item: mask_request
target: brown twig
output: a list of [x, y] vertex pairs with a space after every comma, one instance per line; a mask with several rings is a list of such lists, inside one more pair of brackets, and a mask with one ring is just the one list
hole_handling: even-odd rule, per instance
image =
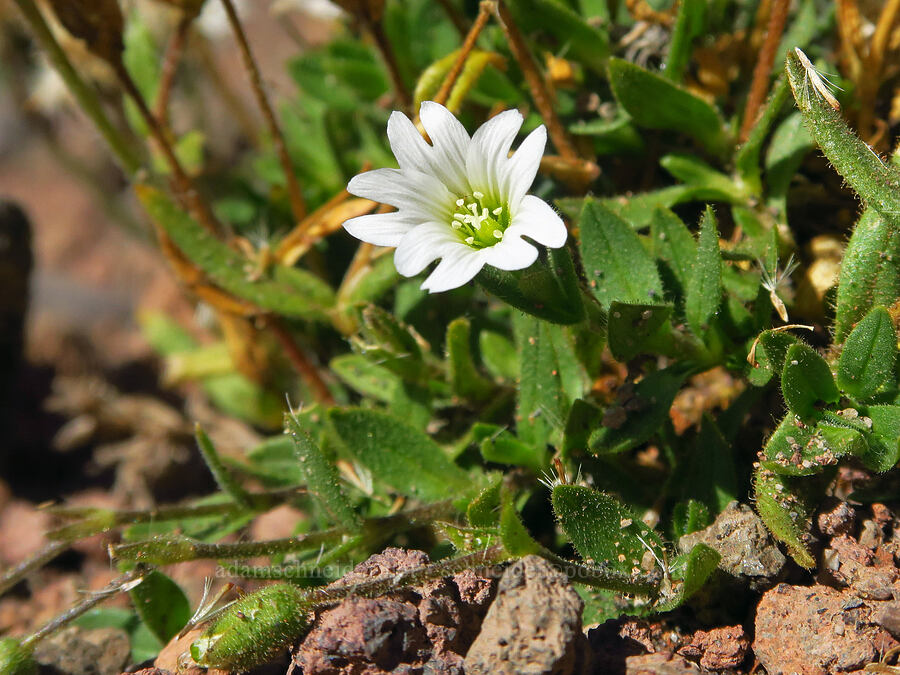
[[166, 129], [170, 128], [169, 109], [169, 103], [179, 63], [185, 47], [190, 28], [194, 15], [184, 12], [179, 18], [176, 28], [167, 45], [161, 70], [159, 88], [154, 108], [154, 112], [161, 125]]
[[537, 108], [546, 123], [549, 135], [561, 156], [568, 160], [578, 160], [579, 156], [567, 132], [563, 126], [552, 104], [552, 99], [543, 76], [539, 72], [537, 65], [526, 44], [524, 38], [504, 2], [500, 0], [495, 4], [497, 13], [511, 50], [518, 63], [527, 81]]
[[366, 21], [366, 26], [371, 33], [377, 48], [388, 70], [397, 102], [405, 111], [410, 111], [412, 104], [412, 97], [403, 80], [392, 46], [379, 21]]
[[261, 75], [234, 7], [232, 0], [221, 0], [237, 42], [242, 59], [249, 76], [252, 89], [258, 105], [261, 111], [286, 178], [289, 198], [294, 219], [299, 222], [306, 216], [306, 207], [304, 197], [287, 151], [286, 145], [275, 115], [264, 89]]
[[231, 88], [229, 79], [220, 72], [208, 40], [201, 33], [196, 33], [192, 38], [195, 53], [199, 56], [200, 63], [207, 72], [208, 76], [205, 80], [212, 85], [227, 107], [229, 114], [236, 122], [250, 142], [258, 145], [260, 135], [257, 120], [243, 99]]
[[200, 224], [214, 235], [221, 230], [215, 217], [207, 204], [200, 195], [179, 161], [165, 132], [157, 119], [150, 110], [146, 101], [121, 60], [111, 63], [118, 79], [127, 94], [135, 103], [155, 142], [161, 151], [172, 173], [172, 179], [177, 195], [191, 211]]
[[436, 103], [445, 104], [462, 70], [469, 55], [475, 46], [477, 39], [495, 9], [493, 1], [485, 0], [480, 3], [480, 11], [474, 23], [466, 36], [457, 58], [444, 80], [440, 88], [433, 99]]
[[326, 384], [316, 368], [310, 361], [283, 324], [280, 319], [270, 315], [266, 319], [266, 323], [282, 347], [292, 365], [312, 392], [318, 402], [327, 406], [335, 405], [335, 401]]
[[741, 142], [746, 141], [755, 123], [769, 87], [769, 83], [776, 52], [785, 26], [790, 0], [774, 0], [769, 17], [765, 40], [762, 44], [754, 71], [750, 92], [745, 107], [743, 119], [739, 137]]

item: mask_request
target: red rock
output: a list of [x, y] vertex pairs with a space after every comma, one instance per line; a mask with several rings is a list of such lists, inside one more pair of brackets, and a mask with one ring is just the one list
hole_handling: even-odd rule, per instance
[[737, 625], [727, 627], [715, 628], [709, 631], [698, 630], [693, 636], [690, 644], [680, 650], [679, 653], [693, 659], [698, 659], [701, 666], [704, 670], [718, 671], [736, 668], [744, 661], [750, 645], [749, 641], [742, 626]]

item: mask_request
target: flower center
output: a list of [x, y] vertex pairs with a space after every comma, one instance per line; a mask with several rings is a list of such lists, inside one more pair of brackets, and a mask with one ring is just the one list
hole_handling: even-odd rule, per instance
[[475, 191], [470, 195], [466, 195], [457, 199], [455, 203], [457, 208], [456, 212], [452, 215], [451, 225], [463, 241], [472, 248], [480, 249], [492, 246], [500, 241], [511, 220], [508, 208], [485, 197], [482, 192]]

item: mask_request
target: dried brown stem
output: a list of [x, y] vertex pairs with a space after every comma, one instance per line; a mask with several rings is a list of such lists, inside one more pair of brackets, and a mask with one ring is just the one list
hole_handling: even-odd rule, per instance
[[265, 319], [267, 325], [281, 345], [285, 353], [292, 365], [312, 392], [318, 402], [326, 406], [334, 405], [335, 401], [332, 395], [317, 369], [309, 360], [282, 322], [277, 317], [269, 316]]
[[394, 91], [396, 100], [400, 107], [408, 112], [412, 106], [412, 97], [403, 80], [390, 42], [380, 22], [375, 21], [367, 22], [367, 28], [371, 33], [377, 48], [388, 70]]
[[237, 42], [244, 65], [248, 73], [252, 89], [258, 105], [261, 111], [286, 178], [290, 203], [294, 219], [298, 222], [302, 221], [306, 214], [306, 204], [289, 156], [285, 142], [272, 107], [265, 92], [260, 72], [252, 53], [242, 26], [235, 10], [232, 0], [221, 0]]
[[179, 19], [174, 32], [167, 45], [161, 70], [159, 88], [154, 108], [154, 112], [162, 127], [166, 129], [170, 128], [169, 109], [169, 103], [179, 63], [185, 48], [191, 24], [193, 20], [193, 15], [184, 13]]
[[741, 142], [746, 141], [752, 128], [755, 124], [768, 90], [775, 56], [785, 26], [790, 0], [775, 0], [771, 9], [765, 39], [760, 49], [754, 72], [750, 91], [745, 107], [743, 119], [739, 137]]
[[200, 195], [179, 161], [165, 132], [158, 120], [150, 110], [145, 99], [122, 62], [118, 61], [112, 64], [118, 79], [127, 94], [135, 103], [155, 142], [161, 151], [172, 173], [172, 181], [178, 197], [189, 209], [204, 228], [215, 234], [221, 230], [215, 217], [207, 204]]
[[433, 99], [436, 103], [445, 104], [462, 70], [469, 55], [474, 47], [478, 37], [495, 9], [493, 1], [485, 0], [480, 5], [479, 14], [465, 38], [458, 57], [451, 68]]
[[498, 16], [512, 52], [522, 70], [531, 91], [536, 107], [546, 123], [550, 137], [561, 156], [569, 160], [578, 160], [579, 156], [567, 132], [563, 126], [552, 104], [552, 98], [546, 83], [513, 17], [503, 2], [499, 0], [496, 4]]

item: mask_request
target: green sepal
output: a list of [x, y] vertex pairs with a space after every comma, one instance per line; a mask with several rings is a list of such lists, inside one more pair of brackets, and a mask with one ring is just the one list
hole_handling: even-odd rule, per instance
[[450, 378], [451, 390], [455, 396], [464, 401], [468, 401], [474, 404], [480, 404], [492, 397], [496, 389], [495, 384], [482, 375], [475, 364], [471, 348], [471, 324], [467, 318], [461, 317], [452, 321], [447, 328], [445, 346], [447, 353], [447, 365]]
[[267, 586], [238, 600], [227, 608], [190, 647], [190, 654], [194, 661], [202, 667], [246, 671], [269, 660], [301, 636], [308, 627], [310, 604], [305, 600], [303, 591], [291, 584], [280, 583]]
[[506, 271], [486, 265], [475, 279], [486, 291], [513, 307], [543, 320], [560, 324], [576, 324], [584, 318], [584, 308], [573, 262], [567, 250], [562, 248], [549, 250], [547, 265], [539, 261], [524, 270]]
[[749, 365], [747, 375], [751, 384], [759, 387], [764, 386], [774, 377], [781, 374], [788, 349], [795, 344], [799, 344], [799, 340], [793, 335], [783, 331], [767, 330], [759, 335], [753, 347], [752, 361]]

